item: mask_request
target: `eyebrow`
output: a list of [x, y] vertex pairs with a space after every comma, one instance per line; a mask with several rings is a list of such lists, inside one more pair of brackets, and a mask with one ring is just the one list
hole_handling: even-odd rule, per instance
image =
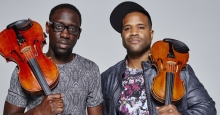
[[[55, 22], [56, 23], [61, 24], [65, 26], [71, 26], [80, 28], [81, 27], [76, 24], [74, 23], [73, 25], [72, 23], [68, 25], [66, 25], [62, 22]], [[53, 23], [54, 23], [54, 22], [53, 22]]]
[[[143, 24], [139, 23], [141, 24], [137, 24], [137, 26], [144, 25], [142, 26], [146, 26], [146, 24]], [[123, 28], [128, 26], [132, 26], [129, 24], [127, 24], [122, 27]], [[136, 25], [135, 24], [135, 26], [136, 26]]]

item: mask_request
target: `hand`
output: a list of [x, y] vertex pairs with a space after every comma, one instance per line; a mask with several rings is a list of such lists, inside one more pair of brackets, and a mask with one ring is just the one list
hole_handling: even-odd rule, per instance
[[168, 105], [163, 106], [159, 107], [156, 107], [156, 108], [158, 111], [158, 115], [181, 115], [183, 114], [179, 113], [177, 109], [174, 105], [170, 104]]
[[55, 115], [63, 112], [63, 108], [64, 106], [62, 98], [63, 98], [63, 95], [59, 94], [50, 94], [52, 95], [45, 96], [41, 103], [36, 107], [36, 112], [40, 114], [41, 115]]

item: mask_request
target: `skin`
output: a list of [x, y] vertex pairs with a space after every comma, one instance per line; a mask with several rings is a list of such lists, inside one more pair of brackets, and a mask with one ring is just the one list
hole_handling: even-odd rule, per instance
[[179, 113], [177, 109], [174, 105], [170, 104], [168, 105], [155, 108], [158, 110], [158, 115], [181, 115], [183, 114]]
[[[127, 14], [122, 21], [122, 34], [121, 32], [122, 41], [123, 45], [127, 51], [127, 66], [131, 68], [138, 69], [142, 69], [141, 64], [142, 61], [147, 61], [150, 53], [150, 49], [152, 40], [153, 39], [154, 31], [152, 30], [148, 20], [148, 17], [145, 15], [139, 12], [133, 12], [128, 14]], [[170, 104], [171, 105], [166, 105], [159, 107], [155, 108], [158, 110], [158, 115], [181, 115], [178, 111], [174, 105]]]
[[154, 32], [155, 31], [151, 30], [150, 24], [149, 24], [147, 16], [141, 13], [137, 12], [133, 12], [128, 14], [124, 17], [124, 18], [122, 22], [122, 34], [121, 32], [122, 41], [123, 45], [127, 51], [127, 57], [128, 55], [127, 62], [128, 66], [135, 69], [142, 69], [141, 65], [141, 61], [145, 61], [148, 60], [148, 56], [150, 52], [151, 40], [152, 42]]
[[[80, 36], [80, 33], [76, 34], [78, 35], [73, 35], [68, 33], [67, 29], [66, 29], [62, 32], [55, 32], [49, 23], [47, 21], [46, 26], [46, 31], [49, 35], [49, 48], [47, 53], [46, 54], [47, 57], [51, 57], [53, 61], [57, 64], [63, 64], [67, 63], [71, 61], [75, 58], [75, 54], [71, 53], [76, 43]], [[24, 113], [25, 109], [26, 108], [18, 107], [7, 102], [5, 102], [4, 111], [4, 115], [55, 115], [63, 112], [64, 106], [62, 98], [64, 97], [63, 95], [59, 94], [50, 94], [52, 95], [45, 96], [41, 103], [37, 106], [30, 110]], [[80, 27], [80, 21], [79, 17], [76, 12], [65, 8], [63, 9], [58, 9], [52, 17], [51, 20], [53, 22], [58, 22], [63, 24], [67, 26], [72, 25], [79, 27]], [[103, 115], [103, 113], [102, 104], [99, 105], [95, 107], [87, 107], [88, 115]]]

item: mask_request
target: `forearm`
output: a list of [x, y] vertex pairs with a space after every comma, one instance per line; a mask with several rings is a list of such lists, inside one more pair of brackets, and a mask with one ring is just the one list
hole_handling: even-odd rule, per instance
[[24, 113], [16, 113], [18, 112], [14, 113], [4, 113], [4, 115], [41, 115], [34, 111], [36, 110], [32, 109], [32, 110], [30, 110]]
[[89, 107], [87, 108], [88, 114], [89, 115], [103, 115], [103, 107], [102, 102], [100, 105], [93, 107]]
[[185, 76], [185, 81], [187, 89], [186, 91], [187, 97], [187, 105], [188, 109], [186, 111], [180, 112], [184, 115], [214, 115], [218, 114], [216, 112], [215, 103], [208, 93], [204, 86], [203, 85], [196, 76], [193, 70], [189, 64], [186, 69]]
[[182, 115], [217, 115], [216, 109], [215, 106], [215, 102], [213, 101], [209, 101], [211, 102], [205, 102], [195, 105], [194, 106], [189, 108], [188, 110], [180, 112]]
[[41, 115], [40, 111], [41, 112], [38, 108], [40, 107], [38, 107], [39, 105], [25, 112], [25, 108], [16, 106], [12, 104], [10, 104], [10, 103], [6, 101], [4, 106], [4, 110], [3, 115]]

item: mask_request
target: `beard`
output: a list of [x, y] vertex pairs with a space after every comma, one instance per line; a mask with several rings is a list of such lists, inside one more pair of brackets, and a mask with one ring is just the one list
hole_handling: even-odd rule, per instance
[[66, 49], [62, 49], [57, 47], [52, 47], [52, 49], [55, 55], [60, 56], [66, 56], [72, 54], [72, 49], [70, 48]]
[[125, 49], [126, 49], [128, 54], [133, 55], [141, 55], [145, 53], [150, 50], [151, 46], [151, 41], [149, 44], [148, 42], [146, 46], [146, 44], [142, 44], [137, 46], [132, 46], [128, 44], [127, 45], [124, 41], [123, 44], [123, 45]]

